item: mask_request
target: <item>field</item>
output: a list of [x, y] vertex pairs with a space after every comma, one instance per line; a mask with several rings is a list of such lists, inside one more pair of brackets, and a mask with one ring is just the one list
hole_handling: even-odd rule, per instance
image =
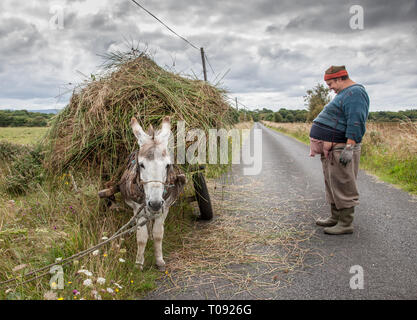
[[39, 141], [44, 135], [48, 129], [47, 127], [0, 127], [0, 141], [7, 141], [18, 144], [33, 144]]
[[[4, 190], [9, 184], [10, 163], [3, 160], [0, 164], [0, 235], [0, 281], [21, 276], [31, 270], [53, 263], [56, 259], [65, 258], [100, 242], [103, 237], [108, 237], [131, 218], [132, 211], [123, 206], [120, 211], [109, 210], [97, 196], [97, 191], [102, 187], [95, 181], [91, 181], [80, 172], [73, 171], [57, 176], [46, 186], [35, 183], [32, 191], [24, 195], [12, 195]], [[135, 266], [136, 238], [133, 233], [101, 248], [97, 254], [78, 259], [63, 268], [63, 290], [51, 290], [52, 275], [47, 275], [32, 282], [8, 289], [4, 287], [0, 288], [0, 299], [63, 299], [68, 300], [91, 299], [138, 299], [154, 288], [158, 279], [171, 280], [169, 265], [165, 274], [158, 271], [155, 266], [152, 242], [148, 242], [145, 257], [144, 271], [140, 272]], [[369, 123], [362, 150], [361, 167], [377, 175], [386, 181], [397, 184], [406, 190], [417, 194], [417, 182], [417, 127], [413, 124], [377, 124]], [[165, 225], [165, 233], [163, 250], [166, 258], [171, 253], [186, 251], [188, 265], [200, 265], [195, 262], [202, 250], [197, 244], [193, 248], [199, 252], [190, 251], [189, 239], [199, 239], [202, 234], [195, 222], [198, 209], [196, 203], [180, 202], [177, 207], [172, 207]], [[308, 143], [309, 124], [267, 124]], [[17, 142], [22, 128], [7, 128], [9, 142]], [[209, 168], [206, 175], [209, 184], [213, 185], [211, 178], [219, 176], [223, 171]], [[38, 131], [38, 135], [26, 135], [26, 144], [34, 144], [43, 136]], [[193, 188], [188, 186], [182, 197], [187, 197], [193, 194]], [[251, 123], [237, 125], [238, 129], [249, 128]], [[224, 247], [224, 242], [214, 242], [210, 245]], [[88, 279], [93, 279], [90, 286], [84, 282]], [[4, 128], [0, 128], [0, 135], [4, 135]], [[0, 142], [0, 159], [3, 156]], [[385, 137], [389, 137], [389, 144]]]
[[[417, 122], [383, 123], [379, 123], [367, 122], [367, 130], [363, 139], [360, 168], [365, 170], [377, 176], [384, 181], [394, 184], [406, 191], [417, 195]], [[307, 123], [278, 123], [262, 121], [268, 126], [279, 131], [292, 136], [309, 145], [309, 133], [311, 124]]]
[[[82, 172], [72, 171], [55, 177], [46, 185], [35, 184], [29, 193], [12, 195], [4, 190], [9, 187], [11, 164], [7, 161], [1, 160], [0, 168], [0, 281], [18, 277], [20, 282], [26, 280], [22, 276], [29, 271], [49, 264], [91, 247], [111, 235], [130, 219], [132, 211], [122, 204], [120, 211], [110, 210], [103, 201], [98, 198], [97, 193], [102, 187], [98, 183], [83, 176]], [[169, 267], [165, 273], [158, 271], [155, 265], [152, 241], [149, 241], [145, 253], [144, 271], [140, 272], [135, 266], [136, 248], [136, 234], [129, 234], [100, 248], [98, 252], [76, 260], [63, 267], [63, 284], [54, 279], [52, 274], [18, 286], [0, 287], [0, 300], [41, 299], [61, 300], [98, 299], [138, 299], [155, 287], [157, 279], [170, 278]], [[195, 228], [195, 222], [198, 212], [197, 203], [178, 201], [176, 206], [172, 207], [165, 223], [164, 256], [182, 247], [185, 240]], [[0, 134], [7, 137], [7, 142], [34, 144], [43, 136], [39, 129], [35, 135], [24, 135], [27, 139], [21, 140], [22, 128], [0, 128]], [[228, 168], [209, 167], [206, 171], [206, 179], [217, 177]], [[195, 192], [189, 183], [182, 197], [188, 197]], [[7, 155], [7, 150], [1, 150], [5, 145], [0, 144], [0, 159]], [[50, 290], [53, 285], [63, 285], [63, 290]], [[250, 123], [237, 125], [239, 129], [251, 127]], [[25, 152], [23, 147], [16, 148], [17, 152]], [[91, 278], [92, 284], [84, 282]], [[30, 170], [35, 165], [28, 163]], [[118, 194], [117, 199], [121, 202]]]

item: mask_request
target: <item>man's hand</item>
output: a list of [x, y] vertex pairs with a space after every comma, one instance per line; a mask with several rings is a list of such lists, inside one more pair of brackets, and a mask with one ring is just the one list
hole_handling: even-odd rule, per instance
[[341, 154], [339, 161], [342, 165], [342, 166], [346, 167], [348, 163], [349, 163], [352, 161], [353, 155], [353, 145], [347, 143]]

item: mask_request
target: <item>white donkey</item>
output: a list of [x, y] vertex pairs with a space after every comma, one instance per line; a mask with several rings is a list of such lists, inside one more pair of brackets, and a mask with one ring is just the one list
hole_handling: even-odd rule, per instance
[[[143, 207], [143, 211], [139, 213], [137, 236], [137, 243], [138, 247], [136, 261], [136, 263], [142, 270], [144, 261], [144, 252], [149, 235], [153, 238], [156, 264], [160, 270], [165, 270], [165, 262], [163, 258], [162, 247], [162, 243], [164, 232], [164, 223], [170, 207], [175, 201], [183, 190], [185, 182], [185, 175], [181, 174], [180, 170], [172, 164], [168, 148], [169, 137], [171, 132], [170, 120], [169, 117], [165, 117], [162, 123], [161, 129], [155, 132], [151, 125], [146, 134], [134, 116], [131, 121], [131, 127], [140, 147], [139, 151], [133, 152], [129, 158], [127, 168], [119, 184], [119, 188], [126, 203], [133, 209], [135, 215]], [[139, 225], [146, 220], [149, 222], [140, 227]], [[141, 204], [145, 204], [144, 208]]]

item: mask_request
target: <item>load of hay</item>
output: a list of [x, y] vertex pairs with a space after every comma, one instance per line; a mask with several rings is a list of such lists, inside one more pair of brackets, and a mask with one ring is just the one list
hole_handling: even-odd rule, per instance
[[175, 136], [176, 121], [185, 120], [187, 130], [191, 128], [200, 128], [206, 131], [210, 128], [228, 127], [236, 118], [236, 113], [226, 101], [226, 92], [203, 81], [186, 78], [160, 68], [147, 54], [133, 51], [126, 54], [114, 54], [111, 58], [106, 72], [96, 79], [92, 79], [88, 84], [73, 94], [68, 105], [55, 119], [48, 136], [48, 148], [45, 164], [51, 173], [58, 174], [70, 168], [99, 174], [105, 179], [113, 178], [119, 168], [123, 166], [130, 153], [139, 147], [130, 127], [130, 118], [134, 115], [145, 129], [151, 124], [158, 129], [162, 118], [168, 114], [171, 118], [172, 130]]

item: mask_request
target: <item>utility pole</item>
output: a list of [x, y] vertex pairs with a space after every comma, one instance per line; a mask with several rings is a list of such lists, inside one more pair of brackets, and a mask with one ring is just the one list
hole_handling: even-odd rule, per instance
[[205, 56], [203, 47], [200, 48], [201, 52], [201, 55], [203, 67], [204, 79], [206, 82], [207, 80], [207, 74], [205, 60]]

